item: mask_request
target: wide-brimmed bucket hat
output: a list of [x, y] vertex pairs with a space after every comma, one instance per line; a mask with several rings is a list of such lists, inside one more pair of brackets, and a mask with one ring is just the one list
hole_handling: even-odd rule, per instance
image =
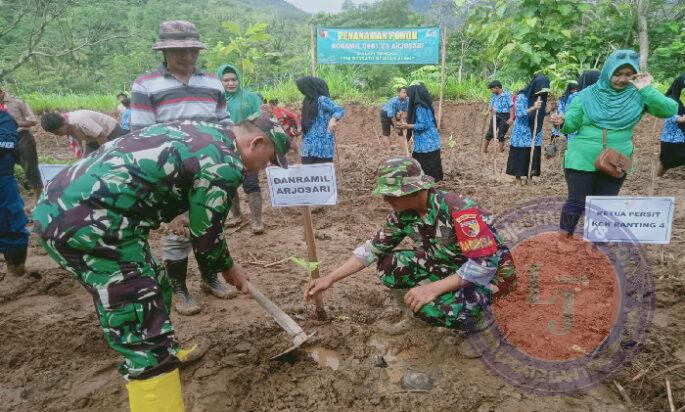
[[165, 21], [160, 24], [159, 31], [159, 41], [154, 44], [153, 50], [188, 48], [195, 49], [207, 49], [206, 45], [200, 41], [198, 32], [194, 24], [187, 21], [175, 20], [173, 21]]

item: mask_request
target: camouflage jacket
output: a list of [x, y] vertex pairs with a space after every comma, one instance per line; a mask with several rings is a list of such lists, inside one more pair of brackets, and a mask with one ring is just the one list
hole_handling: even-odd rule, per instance
[[486, 285], [493, 281], [502, 257], [510, 252], [493, 227], [491, 214], [479, 207], [476, 202], [469, 198], [434, 189], [428, 189], [428, 212], [422, 217], [414, 212], [394, 212], [388, 215], [384, 225], [376, 234], [374, 238], [361, 245], [352, 253], [367, 266], [391, 252], [408, 236], [413, 242], [415, 249], [424, 252], [427, 260], [453, 268], [453, 273], [459, 274], [462, 278], [475, 283]]
[[103, 145], [99, 150], [59, 173], [46, 187], [33, 213], [36, 231], [42, 238], [65, 242], [69, 247], [116, 260], [126, 260], [117, 254], [117, 246], [146, 239], [149, 231], [185, 212], [189, 212], [190, 237], [200, 269], [204, 273], [214, 273], [228, 269], [234, 264], [228, 252], [223, 230], [223, 223], [231, 207], [232, 195], [242, 182], [244, 169], [234, 143], [235, 137], [230, 129], [211, 123], [179, 121], [154, 125]]

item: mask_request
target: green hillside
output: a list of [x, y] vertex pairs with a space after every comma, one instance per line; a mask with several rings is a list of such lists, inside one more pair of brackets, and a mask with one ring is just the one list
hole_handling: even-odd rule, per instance
[[[157, 38], [159, 23], [164, 20], [181, 19], [195, 22], [203, 41], [211, 47], [219, 40], [228, 41], [228, 34], [221, 24], [230, 20], [244, 26], [256, 22], [267, 22], [280, 39], [290, 40], [294, 35], [306, 40], [306, 25], [310, 15], [281, 0], [96, 0], [89, 2], [76, 0], [63, 17], [47, 27], [43, 42], [44, 53], [49, 53], [71, 47], [89, 39], [99, 39], [117, 36], [121, 37], [78, 50], [75, 54], [55, 58], [35, 56], [8, 77], [2, 80], [16, 90], [36, 92], [110, 92], [114, 90], [127, 90], [136, 75], [158, 65], [162, 55], [152, 51], [151, 47]], [[0, 38], [0, 67], [10, 66], [25, 48], [28, 36], [39, 24], [37, 13], [32, 11], [20, 21], [16, 29]], [[12, 23], [13, 19], [28, 7], [36, 7], [37, 0], [25, 0], [21, 2], [0, 3], [0, 26], [7, 27]]]

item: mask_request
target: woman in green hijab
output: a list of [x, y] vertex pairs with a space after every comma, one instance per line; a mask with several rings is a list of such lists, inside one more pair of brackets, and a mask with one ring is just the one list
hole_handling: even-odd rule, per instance
[[564, 158], [564, 172], [568, 189], [568, 197], [562, 211], [560, 222], [561, 233], [565, 236], [572, 236], [585, 206], [585, 196], [595, 195], [612, 196], [618, 195], [625, 178], [616, 178], [597, 171], [595, 167], [595, 161], [603, 149], [603, 130], [606, 130], [607, 147], [615, 149], [631, 159], [634, 148], [632, 139], [634, 126], [639, 122], [645, 111], [656, 117], [665, 118], [673, 116], [677, 110], [677, 104], [656, 90], [651, 84], [651, 75], [645, 72], [639, 73], [639, 56], [634, 50], [617, 50], [608, 56], [597, 83], [581, 91], [563, 115], [553, 114], [550, 119], [564, 134], [577, 133], [569, 143]]
[[[241, 82], [240, 72], [237, 67], [227, 64], [219, 66], [216, 73], [224, 86], [227, 103], [227, 110], [233, 123], [238, 124], [253, 116], [260, 116], [262, 100], [258, 94], [245, 89]], [[252, 230], [254, 234], [260, 234], [264, 232], [264, 226], [262, 222], [262, 200], [258, 172], [247, 173], [243, 182], [243, 190], [247, 196], [250, 209]], [[239, 225], [242, 221], [242, 216], [239, 197], [237, 191], [228, 223], [229, 227]]]
[[259, 115], [262, 99], [255, 93], [247, 90], [243, 87], [240, 72], [237, 67], [229, 64], [223, 64], [217, 70], [217, 76], [222, 82], [224, 86], [227, 103], [227, 110], [229, 113], [232, 121], [236, 124], [241, 122], [254, 115]]

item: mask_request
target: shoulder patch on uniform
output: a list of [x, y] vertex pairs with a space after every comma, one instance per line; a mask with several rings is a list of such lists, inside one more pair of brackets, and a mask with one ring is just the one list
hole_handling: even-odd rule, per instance
[[497, 252], [497, 245], [495, 237], [489, 227], [484, 221], [477, 208], [472, 208], [451, 212], [458, 244], [463, 254], [469, 258], [477, 258], [494, 254]]

